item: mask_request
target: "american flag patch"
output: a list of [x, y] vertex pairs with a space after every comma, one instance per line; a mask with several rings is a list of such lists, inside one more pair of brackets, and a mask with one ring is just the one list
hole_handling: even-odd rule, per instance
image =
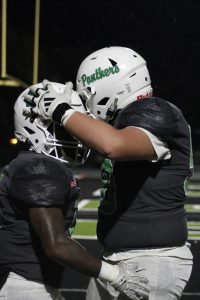
[[71, 182], [71, 188], [77, 187], [78, 183], [77, 185], [77, 180], [78, 179], [74, 178], [73, 179]]

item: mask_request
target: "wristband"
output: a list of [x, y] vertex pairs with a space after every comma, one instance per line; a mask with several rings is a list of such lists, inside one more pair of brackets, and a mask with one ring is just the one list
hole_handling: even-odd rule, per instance
[[58, 104], [56, 108], [54, 110], [52, 114], [52, 120], [57, 123], [61, 124], [62, 123], [62, 119], [65, 114], [68, 110], [73, 110], [71, 106], [67, 103], [61, 103], [59, 104]]
[[109, 282], [113, 282], [117, 276], [119, 272], [119, 268], [118, 265], [112, 265], [106, 262], [102, 261], [101, 260], [102, 264], [101, 269], [99, 274], [98, 277], [99, 279], [104, 280]]
[[61, 119], [61, 122], [64, 127], [65, 125], [66, 124], [68, 120], [75, 111], [72, 107], [71, 109], [70, 109], [66, 111], [65, 112]]

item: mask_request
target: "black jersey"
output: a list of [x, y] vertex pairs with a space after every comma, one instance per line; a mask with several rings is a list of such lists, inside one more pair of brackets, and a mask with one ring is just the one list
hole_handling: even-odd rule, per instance
[[177, 107], [162, 99], [153, 97], [151, 98], [134, 102], [119, 112], [114, 122], [114, 127], [121, 129], [130, 126], [140, 127], [149, 131], [168, 144], [171, 154], [171, 158], [166, 160], [161, 160], [156, 162], [146, 161], [115, 161], [105, 160], [102, 167], [102, 179], [101, 200], [99, 210], [99, 216], [97, 228], [97, 233], [99, 240], [106, 249], [138, 249], [168, 247], [183, 245], [187, 238], [187, 229], [184, 205], [186, 200], [185, 185], [187, 178], [191, 176], [192, 158], [191, 140], [190, 129], [181, 112]]
[[46, 257], [39, 238], [34, 231], [30, 223], [27, 210], [31, 207], [57, 207], [61, 209], [65, 217], [66, 235], [75, 226], [75, 216], [77, 208], [77, 203], [79, 199], [79, 190], [76, 179], [74, 178], [71, 170], [59, 161], [43, 154], [28, 152], [21, 152], [10, 164], [3, 169], [0, 179], [0, 269], [0, 273], [12, 271], [28, 279], [39, 281], [58, 287], [64, 268]]

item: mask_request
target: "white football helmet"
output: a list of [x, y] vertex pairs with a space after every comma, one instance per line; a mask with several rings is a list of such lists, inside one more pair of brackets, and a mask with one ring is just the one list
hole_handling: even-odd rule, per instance
[[[16, 101], [14, 107], [14, 119], [15, 135], [18, 140], [28, 145], [30, 151], [34, 151], [38, 153], [43, 153], [48, 156], [52, 157], [70, 165], [75, 166], [84, 163], [89, 154], [89, 149], [70, 135], [63, 127], [50, 121], [44, 120], [36, 115], [31, 116], [23, 111], [28, 107], [31, 107], [31, 103], [24, 99], [23, 95], [29, 90], [27, 89], [23, 92], [22, 92]], [[77, 93], [78, 92], [73, 91], [72, 95], [72, 99], [71, 106], [78, 111], [84, 113], [85, 111], [84, 107], [80, 98]], [[64, 89], [65, 85], [53, 82], [52, 84], [56, 91], [62, 93]], [[37, 84], [38, 88], [43, 88], [42, 83]]]
[[106, 47], [91, 54], [82, 62], [77, 73], [76, 86], [77, 91], [81, 97], [85, 101], [85, 105], [96, 118], [109, 121], [112, 117], [113, 112], [124, 107], [133, 101], [152, 96], [152, 90], [150, 76], [146, 65], [146, 61], [137, 53], [129, 48], [121, 47]]

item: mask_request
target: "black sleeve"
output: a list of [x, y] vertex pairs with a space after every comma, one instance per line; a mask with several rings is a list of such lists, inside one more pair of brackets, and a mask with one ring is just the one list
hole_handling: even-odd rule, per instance
[[28, 161], [20, 162], [20, 163], [13, 173], [10, 183], [10, 192], [12, 197], [19, 203], [24, 204], [30, 207], [61, 207], [65, 202], [70, 192], [70, 184], [67, 175], [64, 171], [64, 169], [60, 167], [58, 163], [51, 160], [40, 158], [36, 158]]
[[140, 127], [146, 129], [160, 138], [167, 141], [169, 137], [171, 137], [175, 135], [177, 131], [178, 121], [182, 114], [180, 110], [175, 106], [168, 102], [162, 99], [153, 97], [151, 98], [133, 102], [124, 109], [120, 111], [118, 116], [116, 119], [115, 127], [120, 129], [130, 126]]

